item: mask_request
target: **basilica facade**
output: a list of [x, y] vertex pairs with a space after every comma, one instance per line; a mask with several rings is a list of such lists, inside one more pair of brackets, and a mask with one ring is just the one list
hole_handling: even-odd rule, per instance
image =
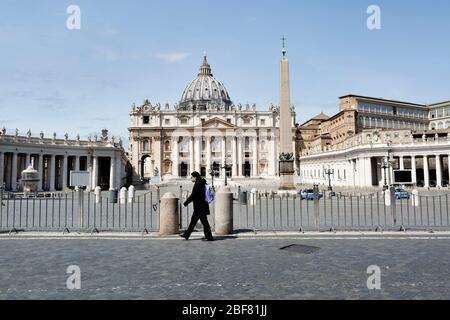
[[[129, 159], [133, 169], [133, 181], [156, 178], [167, 180], [188, 177], [192, 171], [198, 171], [202, 176], [231, 177], [278, 177], [279, 119], [280, 114], [278, 106], [270, 105], [266, 111], [258, 111], [255, 105], [234, 104], [224, 85], [213, 77], [212, 71], [205, 55], [197, 77], [188, 84], [182, 94], [179, 102], [173, 106], [153, 104], [146, 99], [140, 106], [133, 105], [130, 115], [131, 123], [129, 130]], [[295, 148], [295, 112], [292, 106], [291, 122], [293, 151]]]

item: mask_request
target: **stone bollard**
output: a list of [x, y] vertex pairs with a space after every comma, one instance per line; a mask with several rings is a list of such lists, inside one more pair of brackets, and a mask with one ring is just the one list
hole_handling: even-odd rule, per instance
[[417, 189], [413, 189], [415, 190], [412, 190], [412, 204], [414, 207], [418, 207], [420, 206], [419, 193]]
[[385, 206], [386, 206], [390, 207], [391, 205], [391, 193], [389, 189], [387, 190], [385, 190], [384, 192], [385, 198], [384, 196], [385, 200]]
[[135, 195], [135, 188], [132, 184], [128, 189], [128, 203], [133, 203]]
[[98, 203], [96, 204], [100, 203], [101, 195], [101, 187], [97, 186], [94, 191], [95, 197], [95, 203]]
[[119, 203], [121, 204], [125, 204], [127, 199], [127, 189], [126, 187], [122, 187], [120, 190], [119, 199]]
[[218, 235], [228, 235], [233, 233], [233, 194], [229, 187], [222, 187], [216, 195], [215, 208], [215, 233]]
[[160, 201], [160, 226], [159, 235], [174, 235], [179, 233], [179, 208], [178, 203], [179, 199], [173, 193], [169, 192], [162, 197]]

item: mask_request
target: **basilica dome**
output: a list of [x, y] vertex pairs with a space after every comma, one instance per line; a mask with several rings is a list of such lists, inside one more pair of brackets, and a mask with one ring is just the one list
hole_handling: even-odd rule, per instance
[[205, 56], [197, 78], [190, 82], [185, 89], [179, 103], [179, 108], [182, 110], [200, 110], [223, 109], [229, 109], [232, 103], [228, 93], [224, 85], [214, 78], [206, 56]]

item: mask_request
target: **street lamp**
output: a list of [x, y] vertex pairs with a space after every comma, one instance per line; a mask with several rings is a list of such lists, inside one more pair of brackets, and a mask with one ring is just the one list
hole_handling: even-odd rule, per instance
[[377, 163], [381, 166], [381, 170], [382, 168], [384, 172], [384, 183], [383, 190], [385, 191], [389, 189], [389, 186], [387, 181], [388, 171], [387, 171], [391, 166], [391, 161], [388, 160], [388, 157], [385, 157], [382, 163]]
[[226, 159], [225, 160], [224, 165], [220, 168], [225, 170], [225, 186], [227, 186], [227, 170], [231, 168], [231, 165], [228, 165]]
[[213, 168], [212, 167], [209, 171], [210, 176], [211, 174], [212, 180], [212, 188], [214, 188], [214, 178], [215, 172]]
[[329, 170], [325, 170], [325, 175], [329, 176], [328, 177], [329, 184], [328, 189], [328, 191], [332, 191], [333, 189], [331, 185], [331, 175], [334, 175], [334, 170], [328, 169]]

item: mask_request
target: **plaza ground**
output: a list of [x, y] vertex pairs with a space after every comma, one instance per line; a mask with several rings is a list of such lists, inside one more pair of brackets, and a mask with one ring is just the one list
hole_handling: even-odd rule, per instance
[[[12, 236], [0, 235], [0, 299], [236, 299], [240, 300], [265, 299], [450, 299], [450, 233], [403, 233], [365, 234], [357, 232], [351, 233], [312, 233], [308, 234], [271, 232], [258, 234], [250, 233], [220, 238], [215, 242], [201, 242], [201, 233], [196, 233], [190, 242], [177, 237], [158, 237], [155, 233], [143, 237], [137, 233], [107, 234], [93, 237], [88, 234], [72, 234], [63, 237], [59, 234], [31, 233]], [[81, 268], [81, 290], [69, 291], [66, 286], [66, 268], [72, 264]], [[381, 267], [381, 290], [370, 291], [365, 284], [369, 275], [365, 272], [371, 264]], [[318, 247], [317, 251], [307, 254], [279, 249], [292, 244]]]

